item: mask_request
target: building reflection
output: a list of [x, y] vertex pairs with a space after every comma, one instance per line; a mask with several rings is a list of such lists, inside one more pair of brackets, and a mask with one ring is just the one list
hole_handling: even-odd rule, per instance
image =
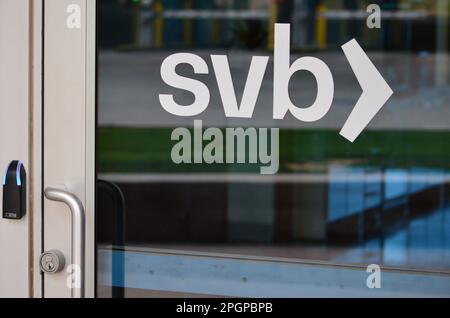
[[[449, 174], [440, 169], [381, 169], [377, 167], [359, 167], [332, 165], [327, 174], [304, 173], [267, 176], [234, 174], [209, 174], [173, 175], [169, 178], [162, 175], [138, 175], [111, 174], [103, 176], [117, 184], [122, 190], [126, 199], [125, 245], [132, 246], [206, 250], [217, 252], [259, 254], [265, 256], [310, 258], [347, 263], [366, 263], [371, 260], [386, 264], [413, 267], [428, 267], [449, 268], [450, 224], [448, 203], [449, 193]], [[100, 234], [103, 242], [112, 241], [106, 224]], [[105, 222], [108, 217], [100, 215]], [[431, 257], [420, 257], [424, 253]]]
[[[151, 251], [155, 248], [320, 261], [345, 264], [364, 264], [373, 263], [410, 268], [450, 270], [449, 149], [450, 108], [448, 26], [449, 2], [445, 0], [398, 1], [392, 0], [379, 1], [384, 16], [381, 29], [368, 29], [365, 24], [367, 1], [267, 0], [179, 0], [99, 0], [99, 50], [98, 155], [97, 166], [99, 177], [120, 190], [125, 212], [121, 215], [117, 206], [118, 199], [99, 188], [98, 215], [100, 249]], [[267, 72], [253, 120], [234, 121], [225, 118], [214, 76], [210, 74], [200, 78], [211, 88], [211, 106], [202, 116], [205, 126], [226, 127], [231, 126], [280, 127], [280, 174], [273, 176], [260, 176], [252, 167], [222, 166], [207, 167], [177, 166], [170, 161], [170, 132], [174, 127], [191, 125], [194, 120], [176, 118], [163, 111], [158, 103], [158, 94], [169, 90], [158, 77], [162, 60], [173, 52], [194, 52], [206, 60], [212, 52], [228, 55], [237, 97], [242, 95], [251, 57], [255, 55], [273, 56], [273, 24], [277, 22], [291, 23], [292, 60], [306, 55], [317, 56], [326, 61], [336, 79], [335, 100], [328, 116], [314, 124], [303, 123], [287, 116], [284, 121], [272, 121], [272, 101], [273, 73]], [[338, 131], [362, 92], [343, 56], [340, 46], [355, 37], [396, 93], [356, 144], [347, 144], [339, 138]], [[313, 79], [303, 74], [292, 78], [291, 100], [307, 105], [314, 101], [316, 90]], [[192, 96], [182, 91], [176, 97], [188, 102]]]

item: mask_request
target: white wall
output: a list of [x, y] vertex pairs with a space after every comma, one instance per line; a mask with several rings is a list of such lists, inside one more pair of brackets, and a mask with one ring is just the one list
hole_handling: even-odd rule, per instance
[[[28, 150], [29, 82], [29, 15], [28, 0], [0, 0], [0, 169], [2, 176], [7, 165], [10, 160], [21, 160], [27, 169], [29, 166]], [[0, 217], [0, 297], [29, 297], [28, 247], [29, 239], [28, 235], [29, 219], [29, 213], [20, 221], [5, 220]], [[0, 208], [2, 212], [2, 194], [0, 196]], [[27, 171], [27, 177], [29, 182], [29, 171]], [[0, 195], [4, 190], [0, 189]]]

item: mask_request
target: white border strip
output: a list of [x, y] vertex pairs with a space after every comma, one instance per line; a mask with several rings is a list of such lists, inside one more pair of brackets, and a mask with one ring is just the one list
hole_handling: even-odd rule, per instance
[[[167, 10], [163, 12], [163, 17], [166, 19], [258, 19], [267, 20], [271, 17], [267, 10]], [[382, 18], [394, 20], [396, 19], [405, 20], [421, 20], [433, 17], [433, 14], [425, 10], [411, 11], [388, 11], [382, 10]], [[318, 15], [320, 17], [326, 19], [338, 20], [355, 19], [367, 19], [370, 14], [363, 10], [330, 10]], [[305, 13], [296, 14], [296, 19], [305, 19], [309, 16]]]
[[110, 173], [106, 174], [99, 174], [99, 179], [101, 179], [117, 183], [317, 183], [340, 182], [379, 182], [383, 181], [394, 182], [408, 182], [434, 184], [450, 182], [450, 174], [428, 173], [408, 174], [406, 177], [402, 175], [394, 175], [387, 178], [378, 173], [357, 174], [345, 173], [328, 174], [324, 173], [300, 173], [290, 174], [264, 175], [245, 173], [179, 173], [173, 174], [169, 173], [165, 174], [161, 173], [152, 174], [140, 173]]

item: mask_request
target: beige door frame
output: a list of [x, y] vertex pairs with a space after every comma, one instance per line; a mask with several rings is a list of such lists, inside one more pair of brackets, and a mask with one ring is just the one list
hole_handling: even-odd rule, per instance
[[[42, 13], [41, 0], [0, 0], [0, 150], [0, 169], [2, 174], [9, 161], [14, 160], [22, 160], [27, 171], [27, 185], [28, 195], [26, 216], [22, 220], [18, 221], [0, 219], [0, 252], [2, 256], [0, 263], [0, 297], [41, 297], [41, 275], [36, 261], [41, 251], [41, 168], [41, 39]], [[3, 198], [0, 194], [0, 206]]]
[[[43, 150], [43, 189], [50, 187], [63, 189], [72, 193], [79, 198], [84, 207], [86, 217], [85, 244], [85, 297], [94, 297], [95, 292], [95, 125], [95, 19], [96, 1], [88, 0], [44, 0], [44, 55], [43, 59], [44, 79]], [[67, 272], [70, 268], [72, 248], [71, 243], [71, 214], [68, 205], [44, 199], [43, 244], [45, 251], [56, 249], [62, 252], [66, 259], [66, 268], [61, 273], [44, 275], [44, 297], [73, 297], [73, 292], [70, 282], [73, 278], [76, 282], [78, 273]]]

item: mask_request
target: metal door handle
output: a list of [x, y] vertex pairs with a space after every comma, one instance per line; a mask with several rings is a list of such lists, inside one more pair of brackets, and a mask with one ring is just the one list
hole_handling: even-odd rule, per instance
[[71, 225], [72, 229], [71, 242], [72, 251], [71, 252], [71, 264], [78, 266], [79, 272], [80, 288], [72, 288], [72, 298], [84, 298], [85, 288], [85, 213], [83, 205], [79, 198], [70, 192], [64, 190], [48, 187], [44, 192], [47, 199], [64, 203], [70, 208], [72, 220]]

